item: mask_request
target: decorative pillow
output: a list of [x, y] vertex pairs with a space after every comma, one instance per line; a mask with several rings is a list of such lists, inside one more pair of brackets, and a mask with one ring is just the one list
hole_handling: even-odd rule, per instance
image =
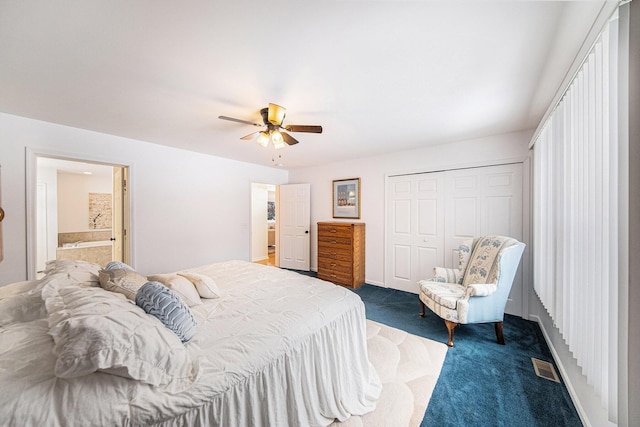
[[148, 276], [148, 281], [154, 281], [159, 282], [178, 294], [189, 307], [202, 304], [200, 297], [193, 283], [186, 278], [175, 274], [160, 274], [156, 275]]
[[159, 282], [151, 281], [142, 286], [137, 293], [135, 300], [137, 306], [141, 307], [144, 311], [160, 320], [168, 329], [174, 332], [183, 343], [189, 341], [196, 332], [197, 323], [190, 310], [178, 295]]
[[116, 269], [102, 270], [99, 273], [100, 285], [106, 290], [123, 294], [131, 301], [135, 301], [136, 294], [139, 288], [147, 282], [147, 278], [146, 278], [133, 270], [127, 269]]
[[207, 298], [211, 299], [215, 298], [219, 298], [220, 292], [216, 283], [213, 279], [209, 277], [202, 274], [191, 272], [178, 272], [177, 274], [186, 278], [193, 283], [198, 293], [201, 298]]
[[191, 359], [186, 348], [174, 333], [169, 330], [156, 318], [147, 314], [139, 307], [130, 303], [123, 295], [98, 288], [63, 285], [55, 279], [43, 287], [42, 294], [48, 314], [49, 333], [54, 341], [53, 353], [57, 358], [54, 371], [56, 376], [63, 378], [72, 378], [90, 374], [98, 370], [134, 379], [156, 386], [161, 386], [164, 390], [175, 393], [185, 390], [196, 380], [199, 372], [199, 365]]
[[134, 270], [134, 269], [125, 263], [117, 261], [111, 261], [105, 266], [104, 270], [119, 269]]

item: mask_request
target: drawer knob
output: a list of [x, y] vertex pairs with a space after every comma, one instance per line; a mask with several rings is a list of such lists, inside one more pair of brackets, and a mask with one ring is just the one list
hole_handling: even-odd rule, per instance
[[330, 229], [331, 234], [332, 233], [336, 233], [338, 231], [335, 229]]

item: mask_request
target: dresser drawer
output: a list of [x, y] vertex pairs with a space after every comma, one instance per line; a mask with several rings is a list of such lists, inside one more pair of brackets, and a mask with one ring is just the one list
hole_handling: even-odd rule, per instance
[[351, 274], [348, 274], [336, 272], [327, 272], [327, 273], [319, 271], [317, 277], [320, 279], [332, 282], [336, 284], [349, 286], [353, 286], [353, 279]]
[[323, 226], [318, 226], [318, 237], [342, 237], [346, 238], [351, 239], [352, 233], [352, 227], [349, 225], [342, 226], [340, 225], [327, 225]]
[[319, 243], [334, 244], [347, 245], [350, 247], [352, 243], [352, 239], [348, 237], [343, 237], [336, 235], [319, 235], [318, 237], [318, 241]]
[[353, 270], [352, 260], [340, 260], [318, 257], [318, 271], [337, 273], [341, 273], [351, 275]]
[[326, 241], [318, 240], [318, 252], [324, 251], [331, 252], [352, 252], [352, 242], [344, 242], [336, 240]]
[[353, 254], [350, 250], [346, 250], [341, 248], [323, 247], [319, 246], [318, 251], [318, 258], [323, 258], [329, 260], [339, 260], [344, 261], [351, 262], [353, 258]]

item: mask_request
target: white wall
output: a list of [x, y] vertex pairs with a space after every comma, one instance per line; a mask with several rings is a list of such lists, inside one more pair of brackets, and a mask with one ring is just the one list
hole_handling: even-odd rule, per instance
[[282, 184], [288, 181], [288, 171], [244, 163], [148, 143], [0, 113], [0, 164], [2, 168], [2, 206], [7, 214], [3, 223], [4, 259], [0, 264], [0, 285], [27, 279], [27, 217], [31, 221], [31, 213], [26, 212], [26, 149], [31, 148], [35, 153], [46, 154], [130, 166], [132, 265], [143, 274], [166, 272], [229, 259], [250, 259], [250, 226], [251, 182]]
[[[336, 163], [326, 166], [290, 171], [290, 183], [311, 183], [311, 222], [332, 220], [332, 180], [361, 177], [361, 221], [366, 223], [366, 283], [384, 286], [384, 279], [385, 175], [401, 172], [422, 172], [485, 164], [492, 164], [514, 160], [523, 161], [528, 155], [528, 143], [533, 131], [523, 131], [484, 138], [426, 147], [419, 149], [360, 159], [356, 162], [351, 161]], [[317, 225], [313, 225], [311, 240], [311, 269], [317, 271]]]

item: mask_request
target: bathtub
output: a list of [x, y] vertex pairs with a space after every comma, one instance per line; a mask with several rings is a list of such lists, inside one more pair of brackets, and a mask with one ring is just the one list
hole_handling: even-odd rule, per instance
[[75, 243], [66, 243], [61, 246], [57, 249], [61, 250], [81, 248], [86, 248], [102, 246], [112, 246], [113, 241], [107, 240], [102, 241], [79, 242]]
[[103, 267], [113, 259], [112, 248], [113, 250], [113, 242], [109, 240], [105, 240], [101, 241], [92, 241], [72, 243], [66, 243], [56, 249], [56, 259], [61, 260], [80, 260], [98, 264]]

